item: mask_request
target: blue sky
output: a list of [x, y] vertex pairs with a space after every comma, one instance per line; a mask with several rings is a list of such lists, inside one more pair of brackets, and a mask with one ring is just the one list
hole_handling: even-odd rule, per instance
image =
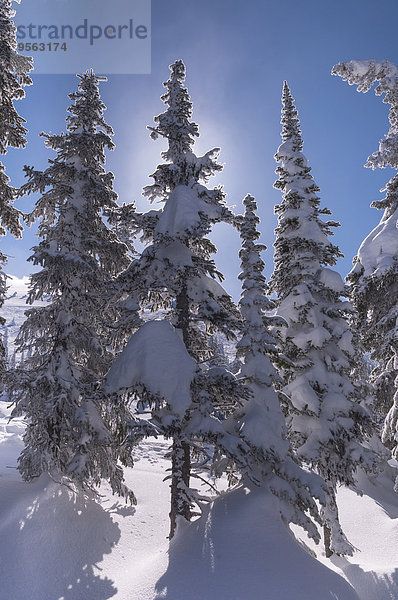
[[[163, 108], [159, 98], [168, 75], [168, 64], [181, 57], [187, 66], [187, 83], [194, 105], [194, 120], [199, 124], [201, 134], [196, 150], [201, 153], [214, 146], [222, 147], [220, 158], [225, 170], [212, 182], [223, 184], [230, 204], [240, 211], [242, 198], [249, 192], [257, 198], [261, 220], [262, 240], [269, 248], [265, 254], [267, 278], [272, 270], [272, 247], [276, 222], [272, 207], [280, 201], [280, 192], [273, 189], [275, 164], [273, 156], [280, 142], [280, 99], [283, 80], [287, 79], [295, 99], [301, 121], [305, 153], [313, 170], [313, 175], [319, 187], [322, 204], [330, 208], [334, 218], [342, 223], [334, 237], [345, 256], [335, 267], [345, 276], [361, 241], [380, 219], [382, 213], [369, 207], [371, 201], [382, 197], [379, 191], [392, 175], [387, 169], [375, 171], [363, 168], [367, 156], [376, 150], [380, 139], [388, 130], [388, 107], [371, 91], [364, 95], [329, 73], [333, 65], [342, 60], [375, 58], [388, 59], [398, 64], [396, 33], [398, 6], [396, 0], [380, 0], [377, 4], [368, 0], [286, 0], [282, 2], [263, 0], [240, 2], [233, 0], [152, 0], [152, 70], [150, 75], [111, 75], [102, 86], [102, 97], [108, 108], [106, 118], [115, 130], [116, 150], [108, 156], [107, 168], [114, 172], [116, 189], [122, 202], [135, 201], [142, 211], [147, 205], [140, 192], [159, 161], [162, 142], [150, 140], [146, 128]], [[22, 166], [28, 164], [43, 170], [52, 156], [38, 136], [41, 131], [56, 133], [64, 130], [68, 93], [76, 88], [77, 78], [67, 75], [35, 75], [33, 86], [27, 88], [25, 99], [17, 103], [18, 112], [26, 118], [29, 130], [27, 150], [10, 150], [3, 161], [15, 187], [23, 183]], [[215, 261], [226, 277], [225, 288], [237, 298], [241, 289], [237, 280], [239, 239], [236, 233], [225, 226], [216, 226], [213, 237], [219, 249]], [[19, 276], [31, 274], [32, 266], [26, 260], [36, 240], [33, 228], [25, 231], [23, 241], [15, 241], [8, 236], [1, 240], [3, 250], [10, 256], [7, 272]], [[16, 205], [27, 212], [31, 209], [34, 198], [25, 198]]]

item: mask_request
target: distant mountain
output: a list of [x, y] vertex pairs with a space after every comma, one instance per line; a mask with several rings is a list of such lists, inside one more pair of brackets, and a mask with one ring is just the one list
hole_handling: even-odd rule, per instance
[[[50, 300], [50, 296], [45, 296], [43, 301], [37, 301], [30, 305], [26, 303], [28, 295], [30, 278], [26, 276], [19, 278], [9, 274], [7, 282], [8, 287], [6, 300], [1, 312], [6, 320], [6, 325], [0, 328], [1, 335], [3, 336], [7, 327], [8, 335], [8, 352], [10, 359], [14, 352], [14, 342], [21, 326], [25, 319], [25, 311], [32, 307], [46, 305]], [[234, 342], [226, 339], [224, 335], [217, 333], [215, 337], [220, 350], [225, 353], [226, 362], [234, 362], [235, 358], [235, 346]], [[148, 311], [144, 315], [145, 320], [160, 319], [164, 318], [163, 310], [156, 313], [152, 313]], [[18, 364], [20, 356], [17, 353], [16, 361]], [[236, 366], [237, 370], [240, 367]]]
[[[14, 342], [21, 326], [25, 319], [25, 311], [33, 306], [44, 306], [48, 301], [48, 297], [43, 301], [36, 302], [32, 305], [28, 305], [26, 302], [28, 294], [29, 284], [29, 277], [25, 276], [20, 278], [9, 274], [7, 281], [8, 290], [6, 300], [1, 311], [2, 315], [6, 320], [5, 326], [0, 328], [1, 335], [4, 336], [6, 329], [8, 334], [8, 354], [10, 359], [14, 352]], [[18, 355], [17, 354], [16, 359], [18, 363]]]

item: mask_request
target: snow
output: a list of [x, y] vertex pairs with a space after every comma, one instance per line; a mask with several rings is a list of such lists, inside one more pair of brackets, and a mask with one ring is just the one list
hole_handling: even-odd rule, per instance
[[199, 226], [201, 218], [200, 213], [206, 215], [210, 218], [216, 218], [220, 208], [216, 205], [211, 205], [203, 200], [199, 195], [197, 188], [179, 185], [171, 193], [160, 216], [154, 232], [172, 237], [184, 236], [188, 232], [193, 231]]
[[301, 411], [308, 406], [308, 410], [315, 414], [318, 414], [320, 402], [317, 395], [305, 376], [299, 376], [285, 387], [285, 391], [291, 397], [291, 401], [294, 407]]
[[133, 508], [125, 505], [113, 496], [107, 485], [100, 489], [101, 499], [76, 496], [69, 490], [44, 476], [30, 484], [23, 483], [15, 469], [17, 456], [22, 447], [23, 422], [19, 419], [11, 425], [7, 424], [8, 411], [4, 402], [0, 402], [0, 539], [0, 563], [2, 567], [2, 591], [0, 596], [11, 600], [105, 600], [112, 597], [121, 600], [150, 600], [153, 596], [148, 585], [148, 571], [151, 577], [160, 577], [167, 564], [167, 541], [168, 523], [164, 509], [167, 505], [169, 491], [167, 483], [163, 482], [168, 464], [163, 458], [165, 444], [156, 442], [149, 443], [135, 455], [136, 467], [127, 476], [128, 484], [138, 489], [139, 507]]
[[328, 288], [338, 293], [343, 293], [344, 289], [344, 283], [341, 275], [337, 272], [331, 269], [327, 268], [323, 268], [320, 274], [320, 282], [324, 284]]
[[[392, 470], [371, 483], [362, 473], [359, 482], [363, 497], [342, 486], [337, 495], [341, 522], [347, 536], [357, 549], [353, 557], [325, 559], [321, 546], [317, 546], [297, 527], [291, 526], [301, 542], [297, 543], [281, 521], [273, 497], [258, 488], [252, 491], [242, 488], [223, 494], [206, 508], [203, 516], [191, 524], [180, 526], [172, 543], [168, 543], [169, 482], [164, 480], [171, 463], [165, 458], [169, 445], [162, 439], [144, 441], [134, 452], [135, 469], [126, 469], [126, 484], [134, 490], [139, 504], [135, 507], [128, 506], [112, 494], [108, 484], [100, 487], [100, 497], [82, 497], [44, 476], [28, 484], [22, 481], [16, 468], [18, 455], [22, 449], [23, 419], [8, 420], [10, 412], [6, 402], [0, 402], [0, 562], [2, 568], [2, 597], [14, 600], [224, 600], [381, 600], [398, 599], [398, 501], [392, 488], [395, 477]], [[180, 360], [185, 358], [176, 351], [181, 340], [168, 322], [155, 320], [143, 325], [146, 342], [151, 343], [156, 330], [157, 345], [153, 345], [152, 369], [157, 375], [152, 379], [160, 385], [162, 370], [173, 369], [170, 379], [181, 378]], [[14, 319], [16, 330], [23, 320], [25, 288], [27, 281], [14, 278], [8, 295], [13, 297], [7, 300], [8, 320]], [[126, 380], [135, 370], [125, 354]], [[187, 386], [189, 378], [175, 381], [175, 394], [180, 383]], [[137, 340], [132, 356], [138, 359], [140, 347]], [[189, 372], [194, 373], [193, 360]], [[122, 367], [122, 354], [118, 360]]]
[[318, 553], [318, 559], [338, 573], [343, 575], [354, 588], [361, 600], [395, 600], [398, 596], [398, 518], [397, 497], [392, 488], [392, 484], [394, 476], [392, 470], [388, 470], [372, 482], [361, 470], [358, 477], [359, 488], [364, 492], [360, 497], [351, 490], [344, 487], [340, 488], [337, 498], [339, 506], [340, 520], [343, 528], [356, 550], [353, 556], [348, 560], [342, 557], [334, 557], [329, 561]]
[[369, 234], [362, 243], [358, 251], [358, 261], [363, 268], [362, 277], [380, 276], [394, 265], [394, 258], [398, 258], [398, 233], [397, 228], [398, 216], [397, 211], [387, 219], [380, 222]]
[[[298, 331], [294, 338], [294, 345], [303, 350], [305, 350], [312, 346], [316, 348], [323, 348], [326, 342], [330, 341], [332, 338], [331, 333], [324, 327], [318, 325], [317, 321], [319, 321], [319, 316], [315, 310], [311, 309], [308, 312], [308, 321], [313, 324], [313, 327], [309, 325], [303, 327], [303, 331]], [[284, 312], [280, 311], [279, 316], [284, 316]]]
[[221, 284], [219, 284], [214, 278], [203, 275], [201, 276], [191, 278], [188, 282], [188, 294], [191, 299], [199, 303], [204, 301], [209, 300], [209, 296], [214, 297], [215, 299], [227, 296], [227, 293]]
[[[392, 490], [393, 477], [385, 475], [373, 484], [362, 475], [363, 498], [343, 487], [337, 494], [342, 524], [349, 538], [358, 549], [350, 559], [338, 558], [326, 559], [320, 548], [306, 538], [299, 545], [281, 522], [273, 496], [259, 489], [249, 490], [242, 488], [223, 494], [206, 508], [203, 517], [188, 525], [181, 524], [170, 547], [168, 539], [169, 483], [164, 481], [169, 463], [164, 457], [167, 447], [163, 440], [147, 441], [135, 451], [135, 468], [126, 470], [126, 483], [134, 489], [138, 500], [137, 507], [128, 507], [112, 495], [108, 486], [101, 487], [99, 498], [83, 498], [45, 477], [28, 484], [22, 482], [15, 467], [18, 454], [22, 448], [23, 421], [19, 418], [8, 424], [9, 411], [5, 402], [0, 402], [0, 561], [2, 567], [2, 597], [14, 600], [217, 600], [367, 600], [391, 600], [398, 597], [398, 512], [396, 496]], [[316, 559], [307, 552], [306, 547], [316, 554]]]
[[[386, 82], [391, 81], [391, 85], [394, 84], [393, 79], [398, 76], [398, 67], [393, 63], [387, 60], [382, 61], [373, 59], [367, 59], [365, 60], [352, 60], [348, 62], [342, 62], [335, 65], [332, 69], [332, 74], [340, 76], [343, 80], [347, 80], [350, 85], [358, 85], [358, 91], [367, 92], [374, 81], [386, 80]], [[368, 77], [366, 81], [367, 74]]]
[[173, 326], [167, 321], [155, 319], [144, 324], [131, 338], [125, 348], [115, 361], [107, 375], [105, 388], [108, 393], [114, 393], [121, 389], [142, 385], [150, 392], [166, 400], [176, 415], [182, 417], [190, 406], [191, 400], [190, 386], [197, 370], [197, 366], [194, 360], [188, 354], [181, 338]]
[[174, 266], [185, 267], [193, 267], [192, 256], [192, 251], [183, 243], [177, 240], [168, 243], [162, 244], [156, 251], [156, 258], [161, 261], [167, 261]]
[[[0, 327], [0, 332], [4, 335], [6, 328], [8, 333], [8, 342], [9, 358], [12, 357], [14, 350], [14, 341], [25, 318], [24, 312], [34, 306], [44, 306], [48, 304], [45, 298], [43, 301], [36, 301], [31, 305], [27, 305], [26, 301], [29, 289], [29, 277], [18, 278], [17, 276], [7, 275], [7, 290], [6, 299], [2, 309], [2, 316], [6, 319], [6, 323], [4, 327]], [[16, 361], [19, 362], [19, 354]]]
[[391, 77], [398, 76], [398, 68], [392, 62], [385, 60], [383, 61], [371, 59], [367, 59], [365, 60], [353, 60], [348, 63], [352, 70], [352, 72], [360, 76], [364, 76], [368, 71], [370, 66], [374, 67], [374, 76], [376, 80], [382, 72], [384, 77], [386, 76]]
[[271, 494], [258, 490], [251, 491], [241, 488], [231, 493], [224, 494], [212, 504], [202, 519], [191, 525], [183, 527], [171, 545], [168, 569], [158, 582], [156, 599], [179, 600], [290, 600], [324, 600], [328, 599], [351, 600], [358, 599], [355, 593], [347, 583], [315, 560], [294, 542], [289, 532], [282, 523]]

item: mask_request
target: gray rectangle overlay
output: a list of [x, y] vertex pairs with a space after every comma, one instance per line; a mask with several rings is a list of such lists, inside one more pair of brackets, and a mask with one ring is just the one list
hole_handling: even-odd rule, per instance
[[92, 68], [96, 74], [149, 74], [151, 70], [151, 0], [22, 0], [20, 4], [15, 6], [16, 14], [13, 20], [17, 29], [17, 37], [18, 49], [21, 54], [34, 56], [34, 74], [70, 74], [81, 73]]

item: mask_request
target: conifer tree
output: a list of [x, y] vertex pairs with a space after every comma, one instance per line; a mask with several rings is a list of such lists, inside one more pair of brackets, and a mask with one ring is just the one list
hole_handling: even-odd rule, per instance
[[6, 326], [4, 333], [2, 342], [3, 342], [4, 349], [5, 353], [5, 360], [7, 364], [8, 362], [9, 350], [8, 345], [9, 347], [9, 336], [8, 329]]
[[320, 521], [318, 511], [313, 496], [324, 501], [321, 480], [305, 471], [294, 461], [292, 449], [288, 441], [284, 417], [275, 388], [276, 383], [282, 381], [272, 363], [284, 363], [278, 352], [276, 341], [271, 332], [280, 319], [268, 314], [274, 307], [274, 303], [266, 297], [266, 284], [264, 274], [264, 263], [261, 257], [261, 252], [267, 249], [264, 245], [257, 242], [260, 235], [257, 227], [260, 220], [256, 214], [257, 206], [253, 196], [247, 195], [244, 200], [245, 211], [239, 226], [242, 243], [240, 254], [242, 270], [238, 278], [242, 281], [242, 295], [239, 303], [244, 325], [242, 335], [237, 345], [237, 355], [242, 358], [243, 364], [239, 376], [247, 383], [252, 395], [235, 413], [229, 420], [234, 423], [234, 429], [250, 448], [250, 458], [247, 476], [258, 483], [266, 485], [279, 499], [281, 513], [286, 522], [294, 522], [307, 530], [309, 536], [319, 541], [319, 534], [317, 528], [307, 513], [316, 521]]
[[274, 185], [283, 192], [283, 200], [275, 209], [278, 216], [275, 246], [275, 266], [270, 288], [277, 294], [277, 314], [286, 320], [288, 326], [281, 330], [283, 351], [292, 364], [284, 369], [286, 384], [281, 391], [287, 405], [287, 419], [290, 438], [300, 460], [311, 467], [323, 478], [327, 485], [326, 505], [323, 513], [326, 553], [351, 554], [352, 550], [339, 525], [335, 492], [337, 484], [354, 485], [354, 471], [359, 466], [371, 468], [374, 460], [372, 452], [365, 449], [361, 442], [370, 426], [369, 415], [359, 403], [356, 390], [350, 379], [355, 353], [347, 320], [352, 306], [339, 298], [344, 292], [344, 285], [339, 274], [330, 268], [341, 254], [338, 248], [329, 241], [328, 237], [337, 223], [333, 221], [323, 221], [321, 217], [331, 211], [319, 207], [318, 188], [313, 179], [306, 159], [302, 152], [302, 138], [293, 98], [285, 81], [283, 88], [282, 105], [282, 144], [276, 153], [278, 180]]
[[230, 363], [226, 354], [223, 342], [215, 333], [208, 338], [208, 345], [210, 356], [207, 362], [208, 366], [218, 366], [226, 368], [229, 368]]
[[395, 457], [398, 452], [397, 440], [398, 412], [398, 304], [397, 300], [398, 282], [398, 234], [397, 230], [398, 210], [398, 67], [388, 61], [363, 60], [340, 63], [334, 66], [332, 73], [357, 86], [357, 91], [366, 92], [376, 83], [375, 91], [377, 95], [385, 94], [383, 101], [390, 105], [389, 119], [390, 129], [379, 145], [379, 150], [369, 157], [365, 166], [374, 169], [390, 166], [396, 173], [381, 191], [386, 193], [384, 199], [372, 202], [372, 206], [383, 211], [383, 215], [380, 221], [363, 242], [354, 261], [354, 266], [348, 277], [353, 302], [357, 311], [357, 326], [365, 349], [371, 353], [371, 359], [376, 365], [371, 374], [371, 381], [374, 387], [375, 402], [374, 411], [381, 422], [382, 430], [382, 441], [393, 450]]
[[[32, 83], [28, 73], [33, 67], [32, 58], [21, 56], [17, 53], [16, 29], [11, 19], [15, 14], [12, 5], [12, 0], [0, 0], [0, 154], [5, 154], [8, 147], [23, 148], [26, 144], [26, 130], [24, 126], [25, 120], [19, 115], [14, 106], [14, 101], [23, 98], [25, 94], [23, 87]], [[22, 236], [22, 227], [20, 221], [20, 213], [13, 205], [16, 190], [11, 186], [3, 164], [0, 161], [0, 235], [4, 236], [8, 232], [17, 238]], [[7, 261], [6, 257], [0, 249], [0, 310], [3, 305], [7, 289], [6, 276], [3, 269]], [[0, 339], [0, 377], [3, 378], [6, 367], [5, 350]], [[0, 316], [0, 326], [4, 325], [5, 321], [4, 317]]]
[[[0, 340], [3, 346], [4, 352], [4, 364], [7, 369], [9, 366], [9, 359], [8, 338], [8, 329], [6, 326], [4, 329], [4, 333]], [[0, 380], [0, 393], [2, 394], [4, 391], [4, 382]]]
[[27, 420], [24, 449], [19, 458], [19, 470], [27, 482], [45, 472], [62, 481], [68, 480], [81, 488], [92, 488], [104, 478], [108, 479], [114, 491], [135, 499], [124, 486], [121, 467], [117, 463], [118, 458], [127, 463], [131, 462], [129, 449], [121, 443], [129, 414], [103, 402], [95, 391], [95, 382], [107, 371], [113, 355], [107, 343], [107, 320], [116, 318], [107, 311], [106, 298], [109, 285], [122, 268], [128, 266], [127, 248], [104, 223], [102, 216], [104, 209], [115, 206], [117, 196], [113, 189], [113, 174], [104, 170], [105, 150], [113, 150], [112, 129], [103, 118], [104, 107], [99, 94], [100, 79], [91, 71], [79, 77], [78, 91], [69, 95], [73, 103], [68, 110], [67, 133], [44, 135], [46, 146], [57, 152], [45, 171], [36, 171], [30, 167], [25, 168], [28, 181], [21, 190], [21, 194], [36, 193], [41, 194], [28, 220], [40, 219], [39, 234], [41, 241], [34, 249], [30, 260], [42, 269], [31, 276], [28, 300], [30, 304], [48, 294], [50, 304], [29, 309], [17, 339], [17, 350], [28, 354], [29, 358], [16, 372], [10, 383], [11, 397], [15, 404], [13, 416], [25, 415]]
[[15, 369], [16, 365], [16, 351], [14, 350], [11, 355], [10, 359], [9, 360], [9, 368], [11, 371]]
[[[196, 156], [192, 149], [199, 132], [197, 124], [191, 121], [192, 105], [187, 89], [183, 86], [185, 78], [185, 66], [180, 59], [170, 66], [171, 76], [165, 84], [166, 92], [162, 97], [167, 110], [155, 118], [155, 127], [150, 128], [152, 138], [162, 137], [167, 140], [168, 148], [162, 155], [164, 162], [158, 166], [153, 174], [154, 183], [143, 190], [151, 202], [157, 198], [165, 204], [159, 212], [151, 211], [146, 222], [145, 235], [149, 243], [140, 256], [120, 278], [120, 293], [126, 293], [138, 301], [141, 307], [156, 311], [162, 308], [164, 317], [172, 323], [181, 338], [176, 338], [162, 325], [158, 325], [159, 331], [166, 333], [171, 346], [179, 346], [178, 339], [182, 339], [185, 351], [197, 365], [209, 358], [207, 335], [217, 329], [229, 337], [239, 325], [239, 313], [226, 292], [216, 279], [221, 277], [211, 256], [216, 249], [206, 236], [215, 222], [233, 221], [233, 216], [225, 204], [221, 188], [208, 189], [205, 185], [209, 177], [223, 168], [217, 161], [218, 149], [212, 149], [203, 156]], [[177, 517], [190, 518], [195, 495], [190, 485], [192, 446], [197, 450], [203, 440], [226, 449], [228, 437], [216, 415], [227, 410], [226, 406], [234, 403], [232, 376], [222, 369], [209, 374], [198, 368], [192, 376], [190, 362], [180, 348], [181, 361], [189, 367], [191, 387], [185, 398], [182, 412], [167, 395], [171, 374], [166, 373], [157, 390], [164, 390], [163, 399], [167, 404], [152, 402], [153, 416], [162, 434], [173, 439], [171, 454], [171, 519], [170, 538], [174, 535]], [[135, 348], [134, 339], [144, 334], [139, 329], [129, 348]], [[239, 440], [230, 436], [231, 445], [239, 446]], [[144, 324], [144, 333], [152, 330]], [[151, 353], [151, 345], [147, 344], [147, 351]]]

